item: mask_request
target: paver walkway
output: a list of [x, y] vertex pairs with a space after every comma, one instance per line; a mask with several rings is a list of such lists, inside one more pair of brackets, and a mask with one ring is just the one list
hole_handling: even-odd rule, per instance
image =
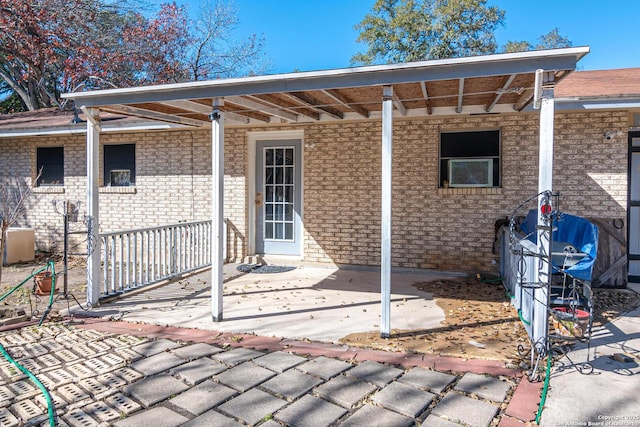
[[[511, 396], [520, 381], [519, 372], [501, 368], [493, 362], [452, 359], [366, 350], [262, 337], [216, 334], [210, 332], [86, 319], [86, 324], [76, 327], [54, 324], [0, 333], [0, 342], [16, 360], [35, 374], [52, 394], [60, 426], [226, 426], [257, 425], [266, 427], [287, 426], [452, 426], [525, 425], [522, 421], [507, 415], [508, 408], [519, 405]], [[5, 427], [27, 425], [47, 425], [46, 400], [30, 380], [0, 356], [0, 426]]]

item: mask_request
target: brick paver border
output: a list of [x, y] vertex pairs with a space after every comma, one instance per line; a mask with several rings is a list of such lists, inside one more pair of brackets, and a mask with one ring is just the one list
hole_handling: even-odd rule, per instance
[[126, 334], [141, 337], [161, 338], [185, 342], [205, 343], [223, 347], [244, 348], [274, 352], [279, 351], [286, 351], [294, 354], [310, 356], [322, 356], [357, 362], [372, 361], [401, 366], [405, 368], [422, 367], [442, 372], [463, 373], [469, 372], [494, 376], [503, 376], [520, 380], [508, 407], [507, 414], [501, 425], [524, 424], [531, 421], [531, 411], [537, 409], [540, 399], [540, 388], [538, 383], [530, 383], [521, 370], [504, 367], [500, 361], [469, 359], [398, 352], [390, 352], [353, 347], [343, 345], [295, 340], [246, 334], [223, 333], [216, 331], [107, 320], [101, 318], [83, 317], [81, 323], [74, 325], [78, 328], [95, 330], [107, 333]]

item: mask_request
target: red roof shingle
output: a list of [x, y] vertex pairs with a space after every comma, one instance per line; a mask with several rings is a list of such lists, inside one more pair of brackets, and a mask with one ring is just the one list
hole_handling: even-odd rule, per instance
[[627, 97], [635, 95], [640, 95], [640, 68], [627, 68], [625, 69], [599, 70], [591, 71], [580, 71], [574, 72], [557, 84], [554, 94], [556, 98], [579, 97]]

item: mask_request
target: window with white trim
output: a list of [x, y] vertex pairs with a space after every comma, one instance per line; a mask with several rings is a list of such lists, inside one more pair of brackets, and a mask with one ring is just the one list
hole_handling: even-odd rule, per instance
[[488, 130], [486, 131], [448, 132], [442, 132], [440, 140], [440, 167], [439, 188], [460, 187], [501, 187], [500, 158], [500, 130]]
[[60, 186], [64, 185], [64, 151], [63, 147], [36, 147], [36, 173], [40, 173], [35, 186]]
[[113, 187], [130, 186], [135, 185], [136, 177], [135, 144], [122, 144], [118, 145], [103, 145], [104, 174], [104, 185]]

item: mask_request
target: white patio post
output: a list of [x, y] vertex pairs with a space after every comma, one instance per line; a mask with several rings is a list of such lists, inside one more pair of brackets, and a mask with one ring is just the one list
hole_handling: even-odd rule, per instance
[[[539, 104], [540, 109], [539, 154], [539, 165], [538, 192], [552, 191], [553, 179], [554, 108], [554, 72], [542, 72], [539, 76], [541, 90]], [[548, 334], [548, 289], [543, 285], [534, 290], [534, 315], [533, 334], [536, 350], [540, 353], [545, 351]], [[538, 253], [550, 255], [551, 250], [549, 237], [552, 230], [546, 232], [539, 228], [537, 233]], [[536, 271], [536, 283], [545, 284], [549, 283], [551, 264], [540, 259], [539, 267]], [[540, 208], [546, 196], [539, 196], [538, 203], [538, 227], [549, 226], [547, 221], [543, 216]]]
[[223, 232], [224, 210], [224, 115], [221, 109], [224, 103], [222, 99], [216, 98], [213, 102], [213, 110], [209, 115], [212, 125], [212, 211], [211, 276], [211, 304], [213, 322], [223, 321]]
[[87, 284], [87, 303], [93, 306], [97, 305], [100, 296], [101, 266], [101, 243], [99, 237], [99, 157], [100, 135], [101, 128], [99, 120], [99, 110], [96, 108], [82, 108], [87, 117], [87, 214], [89, 218], [88, 237]]
[[383, 91], [382, 114], [382, 170], [381, 179], [382, 183], [381, 200], [381, 313], [381, 337], [386, 338], [390, 337], [390, 304], [391, 282], [391, 246], [392, 224], [392, 152], [393, 130], [393, 86], [384, 86]]

